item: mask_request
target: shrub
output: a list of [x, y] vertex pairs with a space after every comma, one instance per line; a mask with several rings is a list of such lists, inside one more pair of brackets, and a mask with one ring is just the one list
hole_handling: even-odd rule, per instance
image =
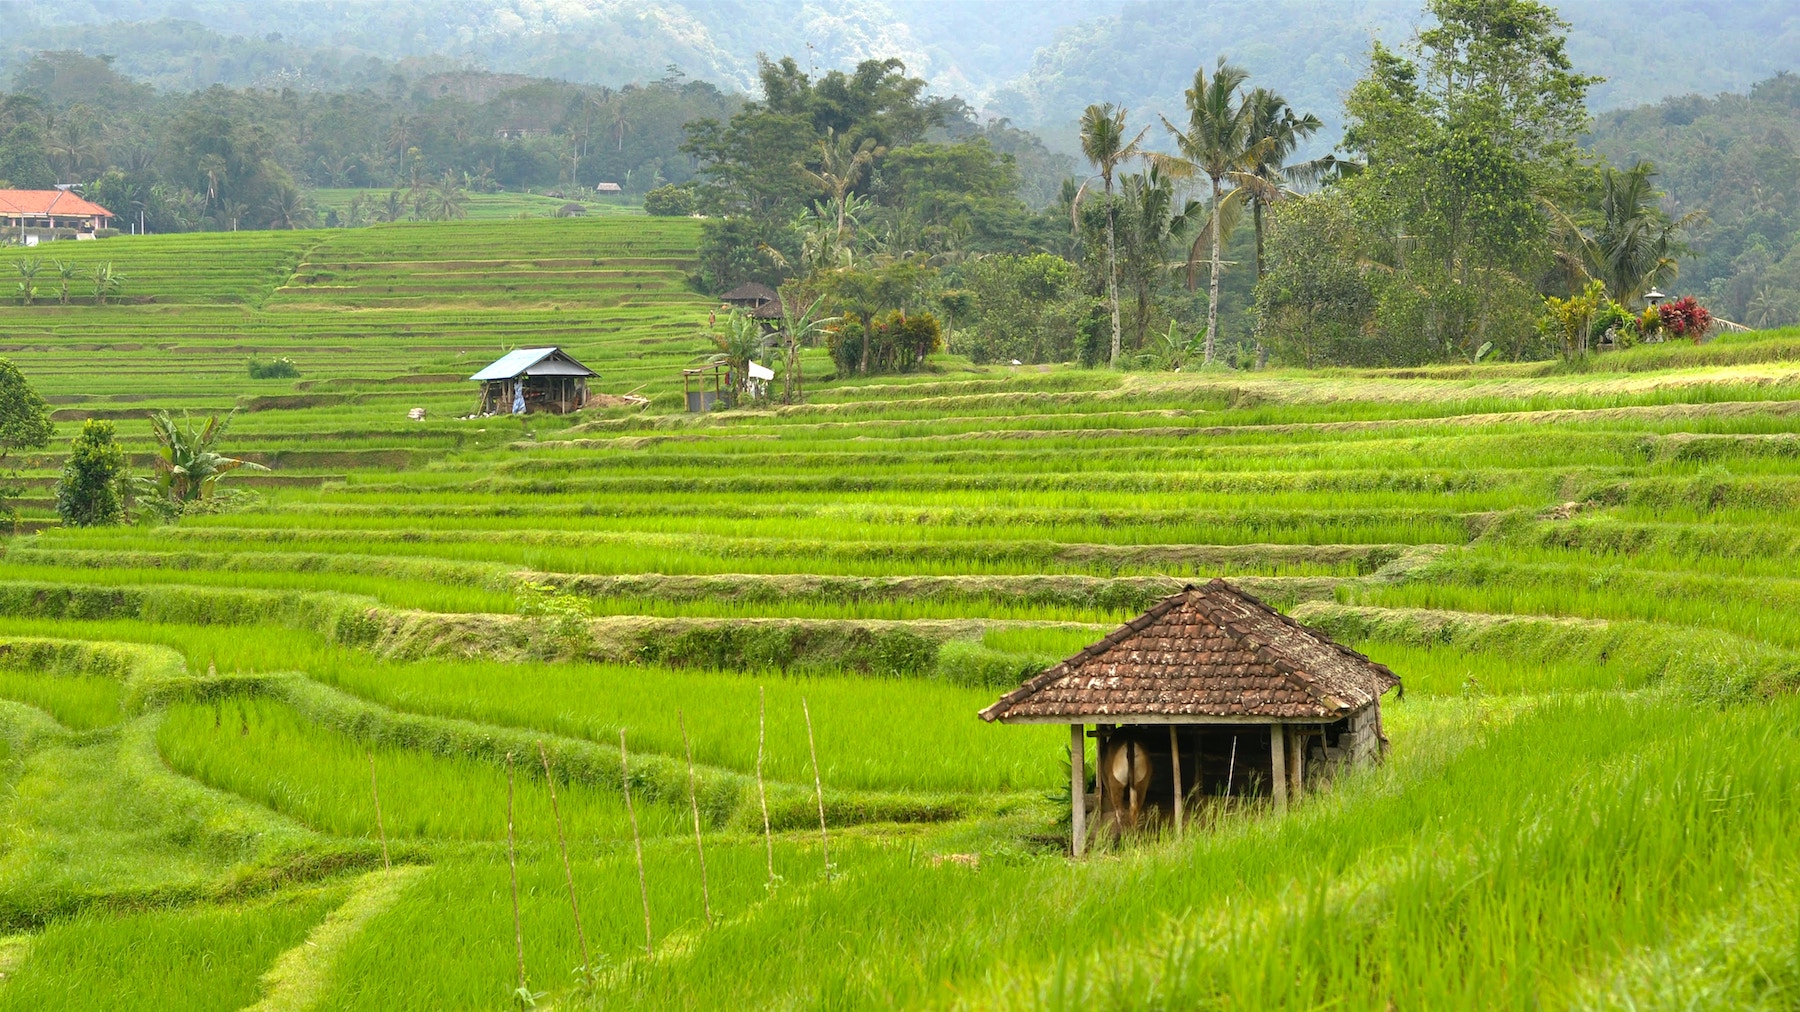
[[123, 522], [126, 516], [124, 486], [127, 479], [126, 462], [122, 447], [116, 442], [113, 422], [88, 419], [72, 442], [71, 451], [56, 489], [56, 510], [64, 525], [80, 527], [113, 525]]
[[689, 216], [697, 211], [697, 201], [691, 186], [678, 186], [670, 184], [655, 188], [645, 194], [643, 207], [646, 213], [653, 216]]
[[253, 380], [298, 378], [301, 374], [296, 364], [288, 357], [279, 357], [265, 363], [251, 358], [248, 363], [248, 375]]
[[1672, 335], [1691, 338], [1697, 344], [1711, 325], [1711, 314], [1691, 296], [1685, 296], [1680, 299], [1658, 305], [1657, 312], [1664, 328]]
[[840, 376], [862, 371], [870, 374], [890, 372], [910, 372], [920, 367], [928, 355], [943, 349], [941, 325], [931, 313], [907, 314], [895, 311], [873, 320], [867, 330], [855, 320], [849, 320], [827, 332], [827, 345]]

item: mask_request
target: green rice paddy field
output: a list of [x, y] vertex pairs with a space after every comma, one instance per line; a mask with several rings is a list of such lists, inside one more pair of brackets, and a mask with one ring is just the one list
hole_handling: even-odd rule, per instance
[[[123, 239], [70, 246], [128, 276], [124, 305], [0, 307], [0, 346], [57, 409], [58, 442], [24, 458], [24, 522], [0, 565], [0, 1009], [847, 1009], [1800, 1009], [1800, 332], [1759, 333], [1603, 356], [1582, 372], [1541, 363], [1405, 371], [1172, 375], [970, 367], [952, 355], [919, 376], [841, 380], [811, 351], [804, 406], [681, 415], [679, 370], [702, 352], [709, 301], [687, 288], [698, 223], [617, 216]], [[1204, 829], [1068, 860], [1066, 731], [981, 723], [978, 707], [1186, 582], [1225, 576], [1394, 667], [1407, 689], [1386, 702], [1390, 757], [1277, 816], [1251, 807], [1205, 813]], [[113, 418], [141, 467], [149, 448], [148, 410], [237, 410], [226, 448], [269, 464], [250, 507], [158, 527], [58, 529], [49, 502], [67, 441], [85, 417]], [[568, 418], [474, 418], [471, 373], [509, 348], [552, 343], [602, 372], [597, 390], [648, 397]], [[248, 380], [247, 358], [295, 361], [299, 379]], [[516, 888], [528, 989], [517, 995]], [[759, 761], [773, 835], [765, 845]]]

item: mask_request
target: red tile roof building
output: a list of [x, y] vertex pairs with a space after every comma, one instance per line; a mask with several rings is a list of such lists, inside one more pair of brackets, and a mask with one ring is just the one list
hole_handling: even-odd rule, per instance
[[112, 212], [69, 191], [54, 190], [0, 190], [0, 226], [11, 230], [67, 228], [88, 232], [110, 226]]

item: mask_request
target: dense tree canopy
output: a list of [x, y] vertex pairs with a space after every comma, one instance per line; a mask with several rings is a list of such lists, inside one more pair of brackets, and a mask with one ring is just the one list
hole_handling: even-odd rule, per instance
[[117, 74], [108, 60], [74, 53], [43, 53], [17, 73], [11, 92], [0, 96], [0, 180], [25, 189], [84, 183], [98, 202], [154, 231], [278, 227], [314, 223], [304, 191], [317, 187], [399, 187], [416, 196], [449, 173], [465, 189], [591, 189], [598, 182], [616, 182], [632, 193], [692, 178], [692, 161], [680, 151], [688, 121], [729, 114], [742, 100], [673, 72], [659, 81], [615, 89], [467, 71], [390, 78], [384, 87], [337, 93], [219, 86], [186, 94], [158, 94]]

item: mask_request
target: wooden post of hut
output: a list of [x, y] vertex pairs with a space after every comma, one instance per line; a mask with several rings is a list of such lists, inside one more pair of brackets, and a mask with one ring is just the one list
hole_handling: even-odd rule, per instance
[[[1081, 856], [1094, 826], [1115, 835], [1175, 821], [1196, 804], [1233, 797], [1266, 797], [1279, 810], [1298, 797], [1306, 778], [1327, 778], [1347, 766], [1379, 760], [1385, 748], [1380, 719], [1380, 697], [1401, 682], [1392, 670], [1283, 615], [1221, 579], [1172, 595], [1098, 642], [1025, 682], [979, 713], [984, 720], [1008, 723], [1068, 723], [1071, 727], [1071, 854]], [[1085, 727], [1097, 725], [1096, 811], [1089, 812], [1085, 770]], [[1257, 761], [1251, 743], [1267, 741], [1266, 760]]]

